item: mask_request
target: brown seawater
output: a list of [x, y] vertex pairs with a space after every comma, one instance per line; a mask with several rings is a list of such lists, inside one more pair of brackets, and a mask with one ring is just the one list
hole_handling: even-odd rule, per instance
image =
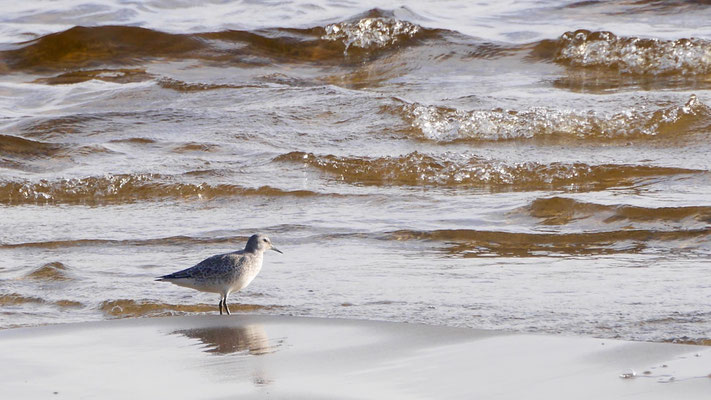
[[149, 1], [143, 4], [58, 1], [40, 9], [24, 3], [8, 7], [0, 18], [0, 328], [110, 318], [210, 313], [217, 309], [217, 297], [153, 282], [153, 277], [193, 265], [209, 255], [239, 249], [253, 232], [266, 232], [286, 255], [269, 254], [259, 278], [231, 299], [244, 312], [355, 318], [660, 341], [709, 342], [711, 319], [711, 7], [701, 2], [449, 2], [438, 5], [416, 1], [395, 9], [373, 2], [210, 3], [199, 7], [180, 1]]

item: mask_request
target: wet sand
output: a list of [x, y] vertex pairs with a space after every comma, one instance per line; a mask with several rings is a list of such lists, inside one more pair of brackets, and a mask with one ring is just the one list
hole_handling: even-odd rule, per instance
[[[263, 398], [315, 399], [324, 398], [385, 398], [389, 399], [470, 398], [519, 399], [524, 398], [569, 399], [706, 399], [711, 391], [711, 347], [574, 337], [514, 334], [491, 331], [379, 322], [274, 316], [234, 315], [230, 317], [209, 316], [132, 319], [0, 330], [0, 384], [5, 399], [151, 398], [190, 399]], [[633, 370], [636, 376], [627, 379], [620, 376]]]

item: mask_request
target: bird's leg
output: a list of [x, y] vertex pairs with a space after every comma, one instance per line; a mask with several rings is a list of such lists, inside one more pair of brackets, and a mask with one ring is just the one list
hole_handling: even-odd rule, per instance
[[227, 304], [227, 296], [226, 294], [223, 301], [224, 303], [224, 305], [227, 315], [231, 315], [230, 311]]
[[223, 313], [223, 309], [222, 304], [223, 306], [223, 301], [221, 298], [219, 304], [219, 311], [221, 316]]

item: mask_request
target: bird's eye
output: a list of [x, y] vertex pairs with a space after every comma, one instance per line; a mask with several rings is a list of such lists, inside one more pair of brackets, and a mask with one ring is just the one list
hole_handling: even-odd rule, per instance
[[262, 240], [265, 242], [269, 242], [268, 241], [266, 238]]

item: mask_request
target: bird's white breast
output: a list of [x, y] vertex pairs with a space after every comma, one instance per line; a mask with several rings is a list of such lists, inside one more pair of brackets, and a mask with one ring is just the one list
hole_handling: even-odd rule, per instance
[[242, 269], [237, 274], [234, 280], [230, 286], [229, 292], [234, 292], [242, 289], [248, 286], [256, 276], [257, 276], [261, 269], [263, 261], [262, 253], [254, 256], [253, 262], [249, 263], [245, 263]]

